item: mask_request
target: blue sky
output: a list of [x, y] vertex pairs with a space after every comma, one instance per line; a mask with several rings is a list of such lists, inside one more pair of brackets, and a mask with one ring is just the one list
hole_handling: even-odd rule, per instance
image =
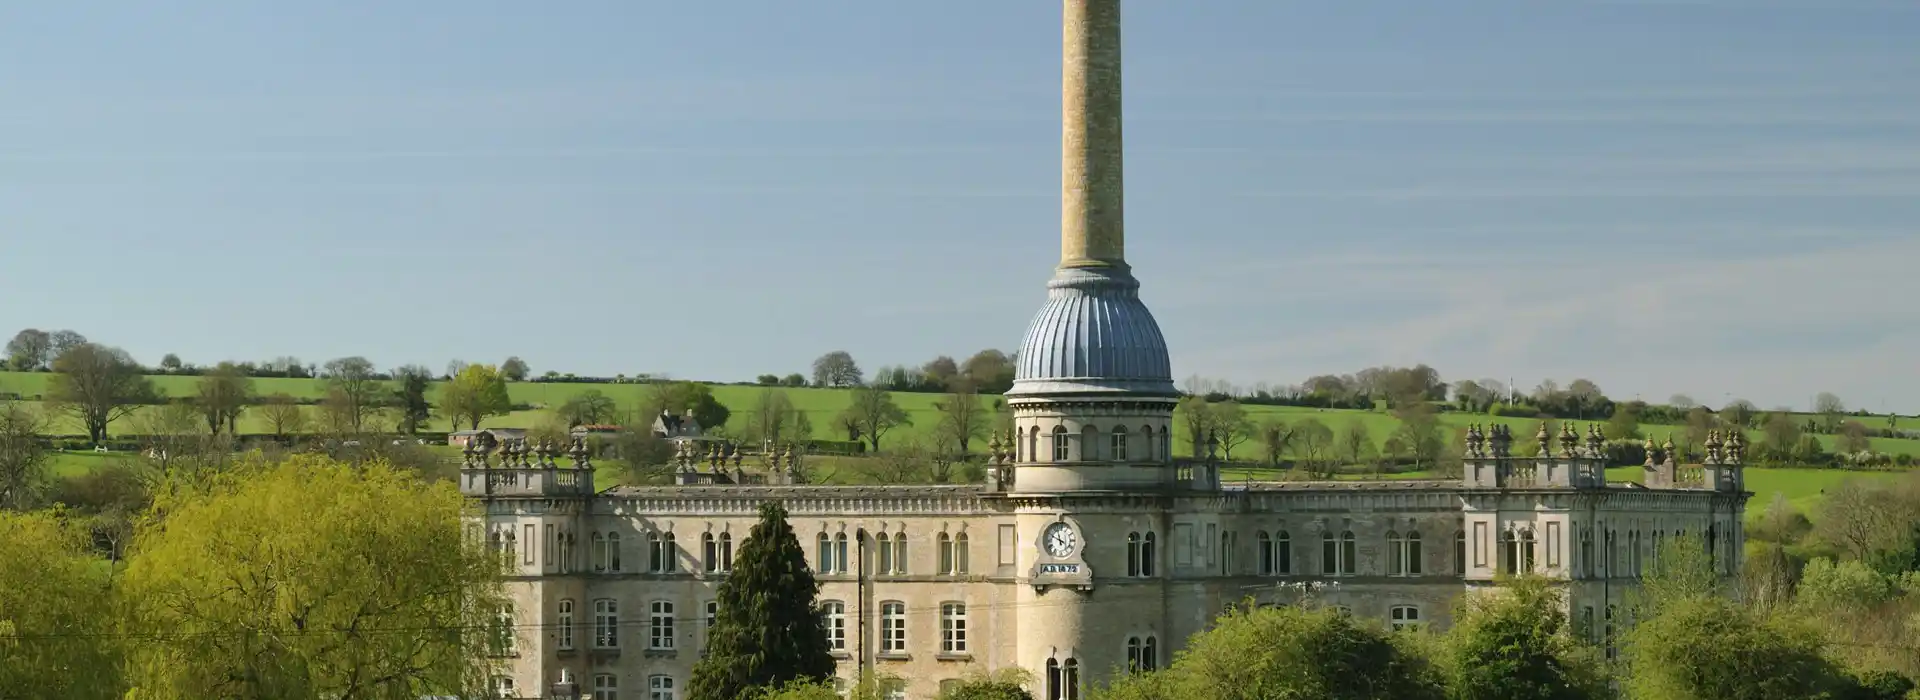
[[[411, 2], [6, 3], [0, 16], [0, 328], [71, 327], [151, 362], [170, 351], [192, 361], [367, 355], [383, 366], [523, 356], [539, 369], [732, 380], [803, 369], [820, 352], [846, 348], [868, 367], [1016, 346], [1058, 255], [1059, 4], [1045, 0], [521, 3], [423, 0]], [[1284, 0], [1133, 0], [1126, 7], [1128, 254], [1173, 348], [1175, 373], [1279, 384], [1380, 363], [1432, 363], [1448, 378], [1593, 379], [1612, 395], [1803, 405], [1824, 389], [1867, 409], [1920, 410], [1920, 2], [1855, 0], [1326, 2]]]

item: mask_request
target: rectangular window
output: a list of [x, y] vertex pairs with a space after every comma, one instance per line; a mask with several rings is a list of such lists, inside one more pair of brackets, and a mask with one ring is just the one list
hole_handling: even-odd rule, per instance
[[549, 566], [554, 565], [554, 551], [557, 547], [555, 527], [552, 523], [545, 526], [544, 551], [544, 565]]
[[846, 647], [846, 629], [847, 623], [845, 605], [839, 601], [828, 601], [822, 604], [823, 616], [823, 624], [825, 625], [830, 647], [833, 651], [844, 651]]
[[523, 540], [524, 544], [523, 553], [524, 558], [523, 563], [529, 565], [536, 563], [535, 555], [536, 543], [536, 526], [532, 524], [525, 524], [523, 531]]
[[663, 601], [656, 601], [651, 604], [649, 631], [649, 648], [657, 650], [669, 650], [674, 648], [674, 606], [671, 602]]
[[1218, 562], [1220, 555], [1214, 548], [1218, 533], [1217, 524], [1207, 523], [1205, 530], [1205, 536], [1200, 543], [1204, 556], [1205, 561], [1210, 564]]
[[1016, 564], [1017, 540], [1016, 525], [999, 525], [998, 530], [998, 566], [1011, 566]]
[[594, 676], [592, 700], [618, 700], [618, 694], [617, 677], [611, 674], [598, 674]]
[[906, 609], [904, 603], [895, 601], [881, 603], [881, 652], [889, 654], [905, 654], [907, 649], [906, 624]]
[[1290, 534], [1282, 531], [1275, 545], [1276, 550], [1275, 559], [1277, 574], [1292, 574], [1292, 555]]
[[1176, 548], [1175, 557], [1176, 566], [1187, 567], [1192, 566], [1194, 561], [1195, 539], [1195, 527], [1189, 523], [1183, 523], [1174, 525], [1173, 541]]
[[607, 649], [618, 648], [618, 630], [619, 624], [616, 601], [609, 599], [602, 599], [594, 601], [594, 647]]
[[673, 678], [665, 675], [654, 675], [649, 677], [649, 700], [677, 700]]
[[1561, 553], [1560, 538], [1560, 522], [1550, 521], [1546, 525], [1547, 568], [1556, 568], [1560, 566]]
[[1486, 567], [1485, 545], [1487, 534], [1487, 524], [1483, 522], [1474, 522], [1473, 550], [1473, 562], [1475, 567]]
[[493, 635], [491, 640], [492, 654], [500, 656], [510, 655], [516, 652], [517, 632], [514, 610], [510, 604], [498, 609], [494, 621]]
[[570, 600], [561, 600], [558, 604], [558, 614], [556, 623], [558, 628], [558, 648], [565, 650], [574, 649], [574, 602]]
[[706, 613], [705, 622], [706, 632], [710, 634], [713, 628], [717, 623], [718, 604], [717, 600], [713, 601], [708, 601], [705, 606]]
[[963, 654], [968, 652], [967, 633], [967, 612], [965, 604], [955, 603], [945, 603], [941, 607], [942, 654]]
[[1237, 548], [1237, 533], [1230, 531], [1221, 532], [1220, 541], [1219, 561], [1221, 573], [1229, 575], [1236, 573], [1235, 568], [1236, 564], [1234, 555]]

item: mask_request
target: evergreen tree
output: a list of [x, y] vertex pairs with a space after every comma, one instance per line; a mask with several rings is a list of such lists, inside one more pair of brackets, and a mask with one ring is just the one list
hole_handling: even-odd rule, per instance
[[759, 521], [742, 545], [733, 570], [719, 588], [717, 616], [704, 657], [695, 666], [689, 688], [689, 700], [736, 700], [758, 689], [784, 686], [793, 682], [823, 681], [832, 678], [835, 666], [820, 612], [814, 605], [818, 586], [805, 560], [804, 551], [788, 523], [786, 510], [778, 502], [762, 504]]

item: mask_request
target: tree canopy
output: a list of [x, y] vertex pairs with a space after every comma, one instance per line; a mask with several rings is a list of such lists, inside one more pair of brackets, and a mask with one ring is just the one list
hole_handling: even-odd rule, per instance
[[440, 408], [456, 425], [462, 421], [467, 421], [472, 429], [478, 430], [482, 420], [490, 416], [508, 414], [511, 410], [511, 401], [506, 380], [498, 370], [491, 365], [472, 364], [465, 367], [441, 389]]
[[734, 568], [719, 587], [717, 612], [704, 657], [695, 665], [689, 688], [689, 700], [732, 700], [748, 695], [753, 688], [783, 687], [794, 682], [807, 683], [831, 679], [835, 666], [827, 634], [815, 602], [818, 586], [799, 542], [788, 523], [786, 509], [777, 503], [762, 504], [759, 520], [741, 546]]
[[1380, 627], [1364, 624], [1341, 612], [1327, 608], [1294, 606], [1235, 609], [1217, 619], [1214, 627], [1191, 638], [1185, 651], [1164, 671], [1124, 676], [1094, 696], [1106, 700], [1376, 700], [1439, 700], [1443, 695], [1441, 677], [1414, 646], [1413, 636], [1391, 633]]

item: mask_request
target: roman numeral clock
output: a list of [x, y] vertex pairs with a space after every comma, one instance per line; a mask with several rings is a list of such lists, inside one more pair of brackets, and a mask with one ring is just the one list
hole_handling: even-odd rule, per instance
[[1093, 588], [1093, 576], [1091, 568], [1084, 560], [1086, 544], [1082, 529], [1073, 521], [1065, 516], [1058, 516], [1057, 520], [1042, 527], [1037, 538], [1035, 563], [1029, 574], [1031, 584], [1038, 592], [1055, 586], [1087, 591]]

